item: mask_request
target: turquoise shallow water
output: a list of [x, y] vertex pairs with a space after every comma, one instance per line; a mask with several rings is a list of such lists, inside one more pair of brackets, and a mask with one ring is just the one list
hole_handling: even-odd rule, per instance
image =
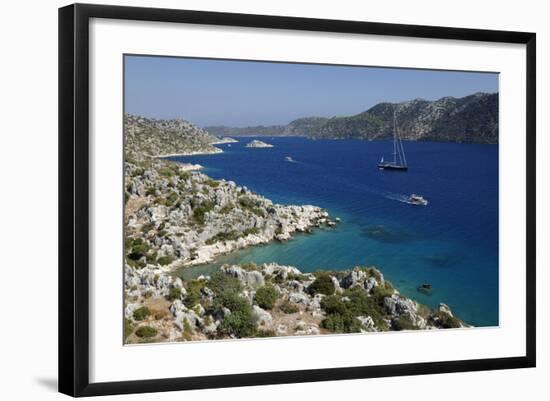
[[[299, 234], [291, 241], [249, 248], [220, 258], [210, 265], [191, 268], [184, 273], [192, 276], [213, 271], [223, 263], [274, 262], [296, 266], [305, 272], [320, 269], [347, 269], [357, 265], [376, 265], [402, 293], [430, 306], [445, 302], [464, 320], [477, 326], [498, 325], [498, 145], [457, 144], [422, 142], [405, 142], [405, 148], [410, 168], [408, 172], [379, 171], [375, 165], [383, 153], [388, 158], [392, 143], [386, 141], [372, 142], [353, 140], [310, 140], [303, 138], [260, 138], [276, 146], [268, 149], [251, 149], [243, 146], [253, 138], [241, 138], [239, 143], [219, 146], [225, 150], [223, 154], [175, 158], [180, 161], [198, 163], [206, 167], [204, 172], [212, 177], [232, 180], [279, 203], [294, 204], [313, 204], [326, 208], [333, 217], [340, 217], [343, 221], [334, 229], [321, 229], [312, 234]], [[427, 207], [412, 206], [403, 202], [403, 198], [412, 192], [420, 194], [430, 201]], [[415, 288], [423, 282], [431, 283], [434, 289], [431, 295], [419, 293]], [[295, 162], [286, 161], [285, 156], [291, 156]]]

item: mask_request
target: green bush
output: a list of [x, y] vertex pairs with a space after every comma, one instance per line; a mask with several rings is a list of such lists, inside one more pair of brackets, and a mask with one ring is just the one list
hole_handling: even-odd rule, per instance
[[133, 332], [134, 328], [134, 326], [131, 321], [131, 320], [125, 318], [124, 321], [124, 339], [125, 339], [130, 336]]
[[322, 327], [332, 332], [341, 333], [351, 333], [360, 332], [361, 328], [361, 324], [359, 320], [349, 312], [342, 314], [336, 314], [328, 315], [321, 323], [321, 327]]
[[171, 168], [167, 167], [163, 167], [158, 170], [159, 175], [163, 176], [161, 177], [169, 178], [173, 176], [174, 174], [174, 172]]
[[166, 255], [166, 256], [159, 257], [157, 260], [157, 263], [164, 266], [165, 265], [167, 265], [173, 262], [175, 259], [174, 257], [170, 255]]
[[285, 300], [280, 304], [279, 308], [282, 312], [286, 314], [291, 314], [296, 313], [300, 310], [299, 309], [296, 305], [292, 303], [287, 300]]
[[164, 203], [164, 205], [169, 207], [175, 205], [177, 202], [179, 198], [178, 194], [172, 191], [171, 191], [169, 195], [165, 198]]
[[406, 315], [403, 315], [392, 321], [392, 329], [397, 331], [408, 330], [418, 330], [418, 327], [414, 325], [414, 324], [410, 317]]
[[173, 287], [169, 289], [169, 294], [165, 297], [167, 300], [172, 302], [177, 299], [180, 299], [182, 295], [182, 292], [180, 288]]
[[234, 209], [234, 205], [229, 203], [230, 204], [227, 204], [220, 209], [220, 213], [224, 214], [228, 214], [229, 213]]
[[321, 304], [321, 308], [325, 311], [327, 315], [334, 314], [343, 314], [347, 312], [349, 308], [346, 302], [342, 301], [342, 297], [339, 295], [332, 295], [326, 297], [322, 299]]
[[139, 337], [142, 338], [151, 338], [156, 336], [158, 332], [155, 328], [148, 326], [142, 326], [137, 329], [135, 334]]
[[192, 339], [192, 335], [194, 331], [191, 325], [187, 319], [184, 319], [183, 322], [183, 327], [182, 336], [185, 340], [189, 341]]
[[256, 292], [254, 299], [258, 306], [264, 309], [272, 309], [278, 297], [278, 293], [276, 289], [271, 285], [266, 285], [259, 288]]
[[[335, 332], [347, 333], [360, 331], [362, 324], [357, 318], [359, 316], [370, 316], [379, 330], [387, 330], [387, 324], [385, 323], [382, 309], [373, 298], [369, 297], [365, 290], [358, 288], [354, 289], [345, 291], [343, 295], [336, 295], [326, 296], [321, 302], [321, 307], [327, 315], [326, 319], [322, 321], [322, 326], [328, 330]], [[344, 295], [349, 300], [343, 300]]]
[[366, 291], [360, 288], [356, 288], [347, 290], [342, 294], [351, 300], [347, 303], [355, 316], [370, 316], [373, 320], [377, 328], [381, 330], [387, 330], [387, 324], [384, 319], [384, 307], [378, 304], [376, 300], [373, 297], [369, 297]]
[[455, 317], [448, 314], [444, 312], [437, 312], [434, 316], [438, 318], [439, 325], [443, 328], [445, 329], [452, 328], [460, 328], [461, 326], [460, 320]]
[[240, 266], [243, 270], [250, 271], [258, 271], [258, 267], [256, 263], [252, 262], [248, 262], [250, 263], [241, 264]]
[[394, 289], [392, 285], [387, 281], [385, 281], [384, 285], [379, 285], [375, 287], [371, 290], [371, 295], [378, 305], [383, 306], [384, 302], [384, 298], [391, 296], [394, 292]]
[[306, 281], [307, 280], [307, 276], [303, 274], [298, 274], [290, 272], [289, 274], [288, 272], [286, 279], [287, 281], [294, 280], [300, 282]]
[[213, 244], [217, 242], [223, 242], [232, 240], [236, 240], [240, 238], [242, 236], [241, 233], [235, 230], [231, 230], [233, 231], [225, 232], [221, 232], [206, 240], [206, 244], [209, 245]]
[[215, 303], [216, 305], [228, 308], [231, 312], [235, 312], [251, 310], [251, 306], [248, 300], [236, 292], [230, 291], [224, 291], [216, 295]]
[[198, 280], [192, 280], [186, 283], [186, 287], [187, 293], [184, 298], [183, 302], [186, 307], [191, 308], [195, 306], [201, 299], [201, 290], [205, 285], [204, 281]]
[[143, 233], [147, 233], [153, 229], [154, 227], [155, 229], [155, 224], [151, 222], [149, 222], [144, 224], [143, 224], [141, 228], [141, 232]]
[[241, 207], [247, 209], [251, 209], [258, 206], [257, 201], [254, 200], [246, 196], [243, 196], [239, 198], [238, 202]]
[[237, 278], [230, 276], [220, 271], [218, 271], [211, 276], [208, 286], [214, 293], [218, 295], [222, 295], [225, 293], [238, 293], [242, 290], [242, 286], [240, 282]]
[[251, 234], [256, 235], [260, 233], [260, 232], [259, 228], [255, 227], [253, 227], [251, 228], [246, 229], [243, 231], [243, 235], [246, 236]]
[[146, 265], [147, 264], [142, 261], [138, 260], [134, 260], [126, 256], [126, 263], [130, 266], [135, 268], [140, 269], [146, 266]]
[[246, 337], [252, 337], [256, 332], [256, 321], [250, 307], [241, 310], [233, 311], [230, 315], [225, 317], [218, 327], [219, 332], [222, 334], [232, 334], [239, 338]]
[[317, 277], [313, 283], [309, 287], [310, 293], [315, 294], [319, 294], [330, 295], [334, 294], [335, 290], [335, 286], [329, 274], [325, 273], [318, 273]]
[[266, 217], [265, 211], [262, 209], [258, 207], [250, 210], [251, 212], [260, 217]]
[[134, 260], [138, 260], [142, 258], [148, 252], [150, 248], [147, 243], [140, 238], [135, 238], [128, 237], [125, 242], [126, 253], [127, 253], [129, 259]]
[[133, 312], [133, 316], [135, 320], [140, 321], [145, 320], [149, 315], [150, 317], [150, 310], [145, 306], [144, 306], [137, 309]]
[[196, 223], [200, 224], [204, 224], [205, 220], [205, 215], [212, 210], [213, 210], [214, 206], [213, 202], [207, 200], [195, 206], [193, 206], [194, 201], [193, 203], [192, 201], [193, 213], [193, 218]]
[[261, 217], [265, 217], [265, 211], [260, 207], [260, 203], [257, 201], [250, 198], [246, 196], [241, 196], [243, 197], [240, 197], [238, 202], [241, 207], [242, 208], [251, 212]]
[[209, 179], [205, 181], [205, 184], [209, 186], [209, 187], [216, 188], [220, 185], [220, 182], [212, 179]]
[[157, 258], [157, 252], [155, 251], [151, 252], [150, 252], [145, 255], [147, 263], [151, 263], [151, 264], [155, 263], [155, 262]]
[[231, 314], [225, 317], [220, 324], [218, 330], [221, 335], [234, 335], [238, 337], [250, 337], [254, 335], [256, 331], [256, 320], [253, 315], [251, 306], [248, 300], [240, 295], [242, 286], [239, 280], [222, 272], [217, 272], [211, 276], [208, 286], [215, 294], [213, 305], [214, 308], [220, 308], [224, 307], [230, 310]]
[[189, 179], [191, 176], [192, 175], [188, 172], [184, 171], [180, 171], [179, 174], [180, 179], [185, 180], [185, 181]]
[[365, 268], [360, 268], [360, 270], [364, 271], [367, 275], [367, 277], [373, 277], [379, 284], [382, 280], [382, 277], [380, 272], [376, 269], [372, 267], [367, 267]]
[[254, 337], [263, 338], [272, 337], [276, 337], [277, 335], [275, 331], [271, 329], [264, 329], [262, 330], [258, 330], [255, 335]]

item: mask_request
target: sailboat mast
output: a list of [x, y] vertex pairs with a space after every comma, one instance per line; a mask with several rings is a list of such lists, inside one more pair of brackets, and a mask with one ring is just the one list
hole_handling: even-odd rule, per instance
[[405, 166], [407, 165], [404, 149], [402, 142], [396, 122], [395, 113], [394, 116], [394, 123], [396, 127], [395, 126], [395, 131], [397, 138], [399, 155], [400, 163], [400, 165]]
[[403, 165], [406, 166], [407, 164], [407, 163], [404, 150], [403, 144], [401, 139], [399, 135], [399, 142], [400, 144], [402, 157], [403, 161]]
[[393, 150], [394, 162], [394, 166], [397, 162], [397, 142], [396, 123], [396, 112], [394, 108], [393, 115]]

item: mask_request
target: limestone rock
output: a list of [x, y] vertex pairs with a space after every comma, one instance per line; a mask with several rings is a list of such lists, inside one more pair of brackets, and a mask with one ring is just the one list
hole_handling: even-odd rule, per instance
[[253, 314], [257, 321], [260, 325], [266, 325], [271, 324], [272, 320], [272, 317], [270, 313], [260, 307], [256, 305], [253, 305]]

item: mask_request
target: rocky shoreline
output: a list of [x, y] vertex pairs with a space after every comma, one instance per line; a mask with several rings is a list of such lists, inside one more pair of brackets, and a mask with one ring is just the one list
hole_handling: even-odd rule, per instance
[[157, 155], [151, 156], [158, 159], [162, 159], [172, 157], [188, 156], [207, 155], [223, 153], [223, 150], [215, 147], [212, 148], [214, 149], [202, 150], [185, 152], [175, 153]]
[[211, 145], [228, 144], [234, 143], [238, 143], [238, 140], [235, 139], [230, 137], [222, 137], [217, 139], [213, 142], [211, 142]]
[[125, 343], [194, 341], [220, 339], [314, 335], [333, 333], [363, 333], [387, 331], [444, 329], [470, 327], [454, 316], [447, 305], [441, 303], [435, 311], [399, 294], [377, 269], [370, 267], [357, 267], [347, 271], [304, 273], [292, 266], [273, 264], [224, 265], [217, 273], [192, 280], [186, 280], [168, 275], [161, 269], [150, 266], [141, 269], [125, 266], [126, 305], [125, 310]]
[[216, 180], [195, 171], [190, 174], [189, 166], [163, 161], [149, 163], [134, 164], [126, 162], [126, 260], [129, 265], [143, 267], [148, 264], [157, 264], [171, 268], [208, 263], [217, 256], [253, 245], [264, 244], [273, 240], [286, 241], [296, 232], [308, 232], [315, 228], [335, 226], [336, 222], [332, 220], [324, 209], [310, 205], [279, 205], [230, 181]]
[[259, 140], [253, 140], [247, 144], [246, 147], [249, 148], [270, 148], [274, 147], [273, 145]]

